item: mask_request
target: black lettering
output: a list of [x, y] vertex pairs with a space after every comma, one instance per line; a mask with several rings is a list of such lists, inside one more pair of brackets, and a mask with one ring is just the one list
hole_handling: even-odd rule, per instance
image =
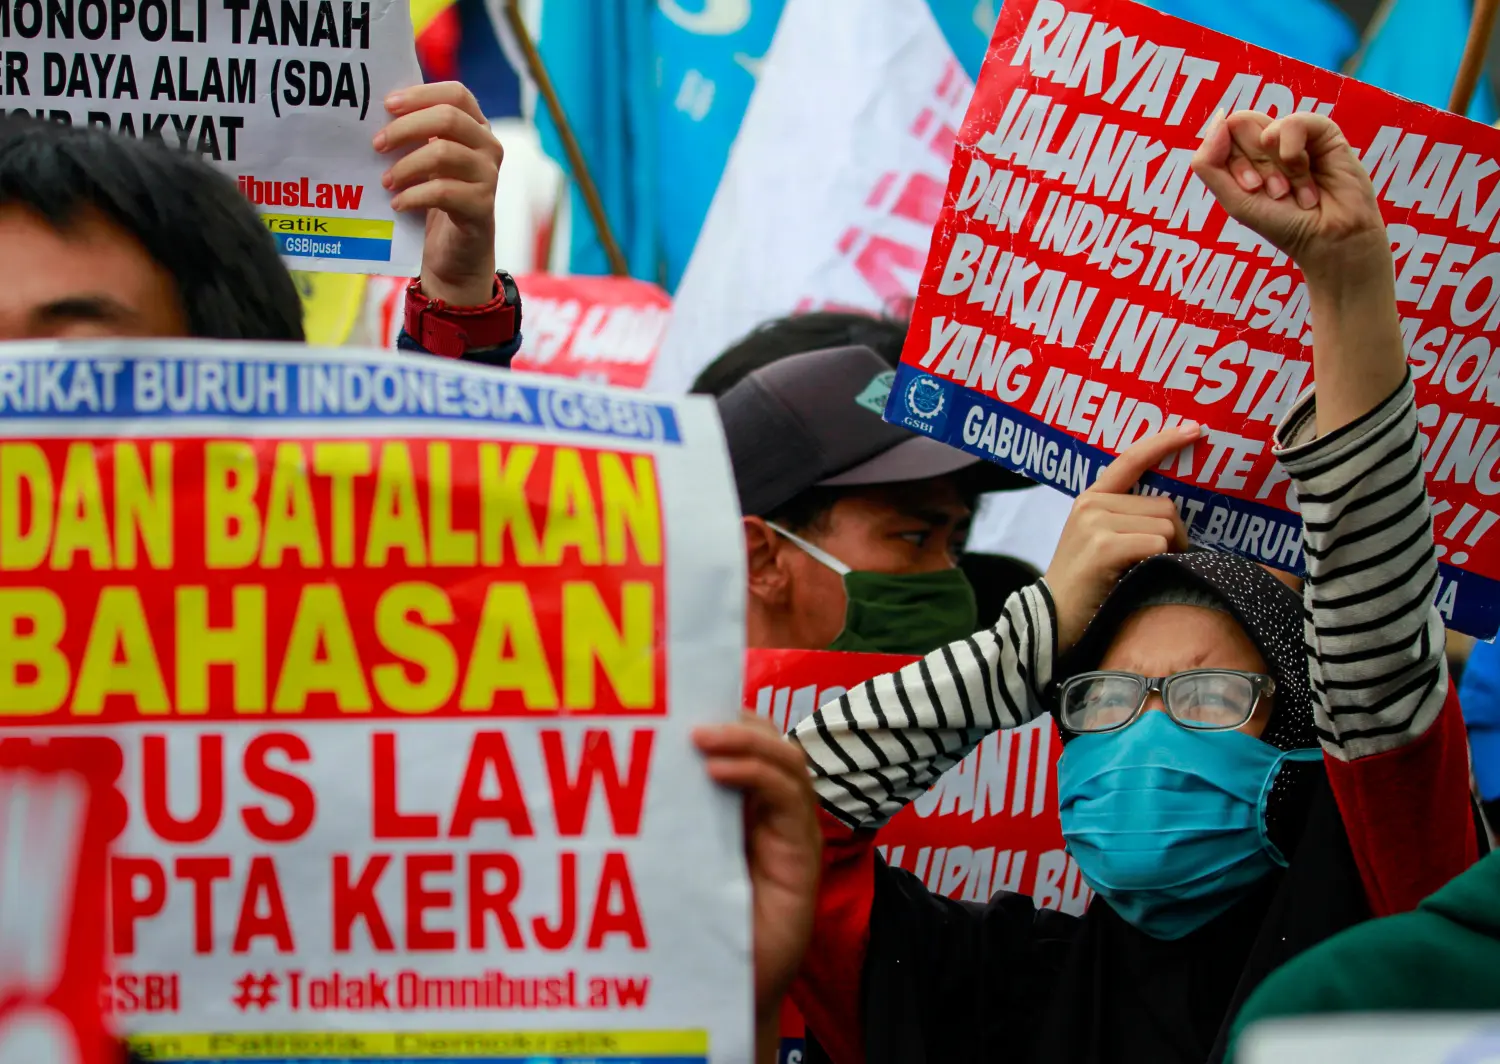
[[243, 128], [244, 121], [242, 117], [236, 116], [224, 116], [220, 115], [218, 121], [219, 125], [226, 135], [227, 144], [224, 161], [232, 162], [237, 161], [237, 132]]
[[122, 26], [126, 25], [134, 19], [136, 10], [134, 0], [112, 0], [112, 22], [111, 39], [117, 41], [121, 39]]
[[339, 47], [338, 28], [331, 0], [321, 0], [317, 7], [311, 40], [314, 47], [325, 44], [331, 47]]
[[257, 0], [253, 17], [249, 40], [250, 45], [261, 43], [277, 44], [278, 40], [268, 0]]
[[151, 114], [147, 112], [142, 113], [141, 139], [152, 139], [165, 144], [162, 134], [162, 130], [171, 116], [167, 114], [163, 114], [153, 122]]
[[249, 103], [255, 99], [255, 58], [245, 59], [229, 58], [228, 103]]
[[[22, 37], [28, 39], [33, 39], [41, 33], [43, 22], [42, 8], [40, 0], [16, 0], [14, 8], [14, 19], [16, 32]], [[26, 17], [29, 11], [30, 17]]]
[[111, 127], [111, 123], [109, 114], [105, 112], [95, 112], [91, 111], [87, 113], [87, 123], [90, 128], [98, 128], [108, 132]]
[[72, 0], [48, 0], [47, 9], [47, 32], [49, 39], [72, 39], [74, 34], [74, 10]]
[[170, 118], [179, 141], [179, 147], [185, 151], [188, 147], [188, 142], [197, 121], [198, 115], [188, 115], [185, 127], [178, 116], [173, 113]]
[[225, 102], [224, 92], [221, 73], [217, 58], [209, 56], [206, 61], [199, 97], [203, 102]]
[[84, 38], [93, 41], [101, 39], [108, 28], [108, 8], [104, 0], [81, 0], [78, 11], [78, 23]]
[[88, 74], [87, 58], [85, 53], [75, 53], [72, 61], [67, 89], [67, 96], [72, 97], [80, 94], [85, 98], [92, 98], [91, 84]]
[[216, 128], [211, 116], [205, 115], [200, 125], [200, 131], [196, 149], [200, 155], [221, 162], [221, 154], [216, 133]]
[[160, 41], [166, 32], [168, 18], [163, 0], [142, 0], [139, 9], [139, 26], [143, 37], [150, 42]]
[[309, 63], [310, 82], [309, 95], [309, 103], [314, 106], [326, 106], [331, 99], [333, 79], [331, 69], [327, 63], [319, 60], [314, 60]]
[[121, 60], [117, 78], [111, 98], [120, 99], [127, 95], [132, 99], [140, 99], [133, 69], [133, 63], [130, 55], [126, 54], [121, 56]]
[[174, 43], [193, 43], [194, 35], [191, 29], [184, 27], [182, 21], [181, 0], [172, 0], [171, 17], [171, 38]]
[[358, 30], [360, 42], [358, 47], [363, 50], [369, 50], [369, 18], [370, 4], [365, 0], [358, 4], [360, 13], [357, 17], [353, 13], [355, 5], [351, 0], [344, 0], [343, 9], [344, 48], [355, 47], [352, 43], [354, 32]]
[[178, 82], [180, 100], [188, 102], [196, 102], [200, 99], [198, 93], [190, 87], [191, 82], [188, 75], [187, 60], [186, 56], [178, 56], [179, 71]]
[[98, 83], [98, 94], [100, 98], [105, 98], [108, 93], [108, 77], [116, 58], [115, 54], [107, 53], [101, 55], [96, 53], [90, 56]]
[[307, 0], [298, 0], [295, 4], [290, 0], [282, 0], [281, 9], [282, 30], [281, 41], [282, 45], [290, 45], [294, 40], [297, 45], [305, 47], [307, 43], [306, 35], [307, 15]]
[[336, 107], [343, 103], [347, 103], [352, 109], [359, 110], [359, 100], [351, 67], [349, 63], [341, 63], [339, 69], [333, 95], [332, 106]]
[[159, 55], [150, 98], [153, 102], [162, 98], [176, 102], [177, 97], [176, 90], [172, 75], [170, 57]]
[[291, 59], [286, 62], [283, 69], [283, 77], [286, 87], [283, 91], [284, 100], [291, 106], [300, 106], [306, 97], [306, 87], [303, 80], [303, 64], [301, 60]]
[[30, 94], [26, 75], [28, 71], [28, 58], [25, 54], [11, 51], [5, 54], [5, 91], [7, 95], [29, 96]]
[[249, 0], [223, 0], [223, 5], [225, 9], [231, 12], [231, 36], [233, 44], [240, 44], [242, 37], [242, 16], [249, 6]]
[[61, 55], [53, 52], [45, 52], [44, 57], [44, 95], [49, 96], [61, 95], [65, 88], [67, 72], [67, 67]]

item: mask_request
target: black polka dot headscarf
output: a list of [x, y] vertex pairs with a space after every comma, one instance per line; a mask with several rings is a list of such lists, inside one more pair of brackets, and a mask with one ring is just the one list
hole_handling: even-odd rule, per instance
[[[1233, 617], [1264, 657], [1276, 686], [1272, 714], [1260, 738], [1281, 751], [1317, 747], [1316, 735], [1303, 626], [1303, 605], [1300, 595], [1259, 565], [1234, 555], [1204, 549], [1185, 553], [1160, 555], [1138, 564], [1124, 576], [1097, 613], [1076, 648], [1059, 663], [1051, 693], [1055, 713], [1057, 685], [1070, 676], [1095, 669], [1124, 620], [1139, 609], [1168, 600], [1183, 601], [1174, 591], [1188, 591], [1193, 598], [1206, 597]], [[1314, 788], [1325, 772], [1321, 762], [1285, 762], [1267, 799], [1267, 832], [1285, 854], [1293, 851], [1305, 822]]]

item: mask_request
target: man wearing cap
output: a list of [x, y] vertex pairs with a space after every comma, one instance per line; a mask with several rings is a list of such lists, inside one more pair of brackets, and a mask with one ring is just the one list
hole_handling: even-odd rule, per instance
[[972, 633], [977, 623], [974, 591], [955, 563], [967, 526], [973, 488], [963, 480], [977, 472], [978, 460], [946, 445], [885, 422], [881, 417], [894, 375], [887, 362], [867, 347], [845, 347], [786, 357], [753, 372], [718, 398], [744, 517], [748, 574], [747, 641], [751, 647], [816, 649], [921, 654]]

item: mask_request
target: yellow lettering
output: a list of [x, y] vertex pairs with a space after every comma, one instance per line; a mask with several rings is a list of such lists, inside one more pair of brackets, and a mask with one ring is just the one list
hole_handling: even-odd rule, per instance
[[115, 502], [115, 561], [118, 569], [129, 570], [137, 568], [137, 542], [144, 545], [151, 567], [158, 570], [171, 569], [174, 563], [173, 510], [173, 445], [167, 441], [155, 441], [150, 444], [151, 478], [147, 478], [138, 443], [131, 441], [116, 441], [113, 454]]
[[599, 470], [604, 521], [604, 554], [607, 565], [622, 565], [627, 559], [626, 543], [627, 529], [641, 563], [660, 566], [662, 554], [659, 499], [653, 458], [644, 454], [632, 457], [633, 478], [626, 470], [622, 455], [606, 452], [599, 457]]
[[389, 441], [382, 447], [380, 463], [366, 546], [365, 565], [373, 569], [386, 566], [392, 548], [400, 548], [409, 566], [426, 566], [427, 560], [410, 450], [405, 442]]
[[65, 609], [57, 593], [41, 588], [0, 588], [0, 716], [34, 716], [53, 712], [63, 704], [71, 679], [69, 662], [57, 647], [65, 632]]
[[428, 458], [429, 519], [431, 527], [431, 559], [434, 566], [473, 566], [477, 559], [477, 536], [473, 530], [454, 530], [453, 525], [453, 481], [451, 444], [444, 442], [434, 442], [429, 445]]
[[319, 442], [314, 445], [314, 470], [317, 475], [331, 479], [331, 517], [332, 563], [336, 568], [351, 568], [354, 563], [354, 499], [353, 482], [355, 478], [369, 475], [371, 468], [370, 444], [366, 442]]
[[517, 562], [522, 565], [536, 565], [541, 560], [536, 530], [527, 497], [527, 483], [539, 452], [535, 445], [511, 445], [502, 458], [501, 445], [494, 443], [481, 443], [479, 450], [481, 508], [481, 557], [483, 566], [494, 568], [504, 564], [504, 538], [508, 529]]
[[574, 448], [556, 448], [542, 554], [547, 565], [559, 564], [567, 547], [576, 547], [579, 562], [585, 565], [599, 565], [602, 555], [597, 514], [593, 495], [585, 473], [580, 453]]
[[259, 473], [254, 449], [250, 443], [242, 441], [209, 441], [205, 446], [205, 482], [204, 489], [205, 555], [207, 567], [211, 569], [243, 568], [255, 563], [261, 530], [260, 516], [255, 504]]
[[281, 566], [284, 553], [289, 549], [296, 552], [303, 567], [320, 568], [323, 563], [323, 554], [307, 470], [306, 458], [300, 443], [282, 442], [277, 445], [267, 504], [260, 562], [262, 568], [277, 568]]
[[595, 584], [588, 582], [566, 582], [563, 587], [563, 666], [564, 706], [570, 710], [590, 710], [597, 705], [595, 661], [600, 665], [621, 706], [630, 709], [649, 709], [655, 700], [654, 589], [650, 583], [626, 581], [622, 586], [622, 623], [618, 629]]
[[371, 707], [370, 695], [364, 679], [340, 589], [334, 584], [310, 584], [303, 587], [271, 706], [275, 712], [299, 712], [305, 709], [309, 694], [320, 691], [331, 693], [341, 711], [368, 711]]
[[214, 627], [210, 624], [207, 589], [202, 586], [181, 586], [176, 589], [176, 643], [175, 647], [176, 709], [181, 714], [202, 714], [208, 710], [210, 667], [217, 664], [231, 668], [233, 679], [232, 709], [236, 712], [264, 712], [266, 708], [266, 632], [267, 598], [264, 586], [236, 585], [232, 591], [232, 616], [228, 627]]
[[110, 695], [132, 696], [139, 713], [157, 715], [168, 713], [169, 704], [164, 680], [143, 607], [136, 587], [104, 587], [100, 594], [80, 666], [72, 707], [76, 714], [98, 715]]
[[[489, 585], [460, 699], [460, 708], [467, 711], [489, 711], [498, 692], [520, 690], [525, 707], [536, 710], [557, 708], [556, 689], [541, 641], [529, 595], [524, 584], [496, 582]], [[508, 643], [511, 655], [505, 656]]]
[[416, 666], [421, 678], [413, 682], [403, 664], [385, 663], [371, 670], [375, 688], [383, 703], [390, 708], [403, 713], [429, 713], [450, 701], [457, 683], [458, 663], [454, 648], [446, 636], [430, 626], [451, 624], [455, 617], [447, 593], [433, 584], [412, 582], [393, 585], [379, 598], [375, 613], [375, 626], [378, 639], [384, 648], [404, 661]]
[[[13, 442], [0, 444], [0, 570], [31, 570], [39, 566], [46, 557], [51, 538], [55, 502], [54, 485], [49, 465], [41, 448], [34, 443]], [[23, 528], [23, 517], [30, 512], [30, 528]]]
[[68, 447], [59, 493], [57, 521], [49, 566], [55, 570], [70, 570], [77, 552], [87, 551], [90, 565], [94, 570], [107, 570], [113, 568], [109, 534], [104, 510], [103, 495], [93, 443], [73, 442]]

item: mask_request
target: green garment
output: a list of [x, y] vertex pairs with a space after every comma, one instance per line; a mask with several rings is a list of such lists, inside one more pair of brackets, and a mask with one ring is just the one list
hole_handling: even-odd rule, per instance
[[1266, 979], [1246, 1003], [1235, 1022], [1228, 1061], [1234, 1060], [1233, 1050], [1245, 1028], [1261, 1020], [1319, 1013], [1446, 1010], [1500, 1011], [1500, 852], [1495, 852], [1421, 903], [1415, 911], [1358, 925], [1296, 957]]

